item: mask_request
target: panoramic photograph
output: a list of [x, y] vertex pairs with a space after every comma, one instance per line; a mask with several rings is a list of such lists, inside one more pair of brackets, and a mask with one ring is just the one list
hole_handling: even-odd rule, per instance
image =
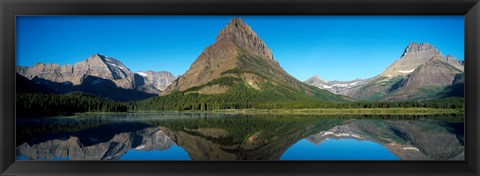
[[464, 16], [16, 16], [16, 160], [196, 160], [200, 161], [297, 160], [321, 161], [340, 160], [433, 160], [438, 161], [465, 160], [464, 117]]

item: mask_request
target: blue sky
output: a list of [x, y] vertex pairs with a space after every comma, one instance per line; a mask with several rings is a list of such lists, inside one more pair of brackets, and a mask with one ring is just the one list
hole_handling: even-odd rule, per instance
[[[369, 78], [378, 74], [400, 57], [409, 42], [426, 42], [434, 45], [445, 55], [450, 54], [459, 59], [464, 59], [464, 16], [240, 16], [254, 30], [273, 52], [274, 57], [287, 72], [298, 79], [303, 81], [315, 74], [326, 80], [350, 80], [358, 78]], [[48, 16], [19, 16], [17, 20], [17, 65], [29, 66], [39, 62], [46, 63], [73, 64], [98, 53], [118, 59], [133, 71], [153, 70], [158, 71], [169, 71], [176, 75], [183, 74], [206, 47], [213, 44], [218, 33], [230, 20], [232, 16]]]

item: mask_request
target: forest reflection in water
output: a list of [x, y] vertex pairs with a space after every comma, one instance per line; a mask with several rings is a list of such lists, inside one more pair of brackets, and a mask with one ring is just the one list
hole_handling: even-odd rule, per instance
[[55, 117], [36, 119], [17, 119], [17, 160], [194, 160], [400, 160], [464, 160], [464, 128], [463, 115], [310, 115], [306, 116], [221, 114], [213, 113], [135, 113], [86, 115], [74, 117]]

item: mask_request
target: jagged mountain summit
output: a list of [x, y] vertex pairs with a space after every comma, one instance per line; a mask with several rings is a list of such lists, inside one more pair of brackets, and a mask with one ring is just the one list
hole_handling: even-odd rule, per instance
[[434, 57], [437, 57], [438, 59], [451, 65], [458, 69], [463, 71], [463, 66], [462, 62], [450, 55], [445, 56], [434, 46], [430, 44], [426, 43], [419, 43], [413, 42], [409, 44], [400, 58], [387, 68], [386, 68], [384, 72], [380, 74], [381, 76], [392, 77], [401, 76], [405, 76], [410, 73], [414, 71], [417, 67], [428, 61]]
[[122, 62], [116, 59], [99, 54], [94, 54], [88, 58], [73, 65], [46, 64], [38, 63], [32, 66], [17, 66], [16, 71], [21, 75], [37, 83], [47, 87], [60, 93], [65, 93], [73, 91], [78, 91], [110, 99], [125, 101], [142, 99], [158, 95], [160, 91], [152, 85], [147, 82], [141, 75], [131, 72]]
[[77, 63], [74, 65], [69, 64], [61, 66], [58, 64], [48, 64], [38, 63], [33, 66], [29, 67], [17, 67], [17, 72], [21, 74], [30, 79], [37, 77], [56, 82], [69, 82], [74, 85], [80, 84], [86, 75], [96, 76], [100, 78], [107, 79], [115, 80], [116, 85], [123, 88], [128, 88], [133, 87], [132, 83], [133, 78], [130, 71], [119, 61], [115, 59], [98, 54], [94, 54], [85, 60]]
[[290, 97], [293, 95], [303, 97], [316, 97], [326, 101], [328, 100], [335, 101], [347, 99], [344, 97], [335, 95], [329, 92], [315, 88], [299, 81], [284, 71], [281, 67], [279, 63], [275, 60], [271, 51], [255, 32], [240, 18], [233, 18], [220, 32], [217, 37], [215, 43], [206, 48], [194, 62], [187, 71], [171, 84], [162, 94], [165, 95], [175, 92], [195, 92], [201, 94], [215, 94], [224, 93], [240, 87], [237, 86], [245, 86], [252, 90], [263, 92], [269, 90], [273, 91], [281, 97]]

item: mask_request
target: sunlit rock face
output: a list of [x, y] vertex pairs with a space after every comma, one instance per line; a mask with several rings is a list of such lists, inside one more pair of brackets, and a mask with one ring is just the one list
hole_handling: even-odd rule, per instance
[[30, 79], [36, 77], [59, 83], [64, 82], [69, 82], [74, 85], [78, 85], [82, 83], [83, 79], [88, 75], [98, 77], [104, 79], [109, 79], [114, 81], [118, 87], [125, 88], [133, 88], [133, 75], [128, 68], [119, 61], [115, 59], [98, 54], [96, 54], [91, 56], [85, 60], [77, 63], [73, 65], [69, 65], [69, 64], [61, 66], [58, 64], [50, 64], [38, 63], [33, 66], [29, 67], [17, 67], [17, 72], [22, 75]]
[[32, 66], [17, 66], [16, 71], [21, 75], [31, 80], [36, 83], [47, 87], [60, 93], [65, 93], [77, 91], [95, 95], [100, 97], [123, 101], [133, 100], [146, 98], [159, 95], [161, 91], [158, 89], [142, 76], [136, 73], [131, 72], [122, 62], [116, 59], [98, 54], [95, 54], [86, 59], [73, 65], [64, 65], [39, 63]]

